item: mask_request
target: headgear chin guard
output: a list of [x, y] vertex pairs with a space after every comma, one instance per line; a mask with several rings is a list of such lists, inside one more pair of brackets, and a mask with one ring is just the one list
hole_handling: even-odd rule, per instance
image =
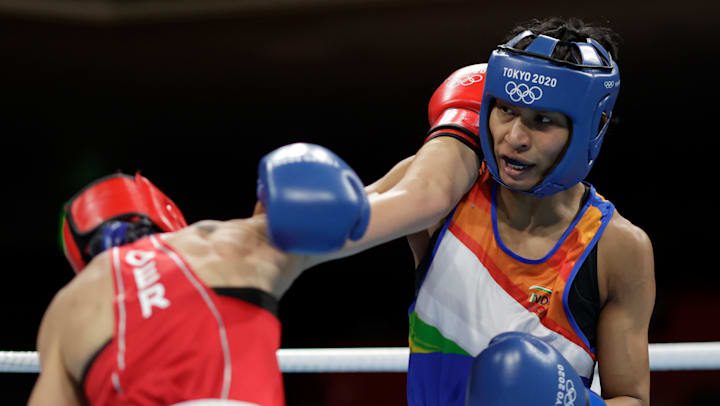
[[[569, 188], [581, 181], [587, 176], [599, 152], [619, 92], [620, 82], [618, 66], [607, 51], [596, 41], [590, 38], [585, 42], [562, 42], [558, 39], [525, 31], [515, 37], [505, 44], [498, 46], [489, 59], [480, 115], [480, 140], [488, 170], [497, 182], [502, 183], [494, 153], [493, 143], [489, 129], [489, 115], [497, 99], [518, 107], [527, 107], [543, 111], [560, 112], [568, 116], [572, 123], [572, 132], [564, 154], [549, 173], [536, 186], [522, 191], [539, 197], [550, 195]], [[559, 43], [576, 48], [582, 60], [577, 63], [552, 58], [554, 49]], [[534, 37], [525, 50], [515, 49], [516, 44], [528, 37]], [[604, 113], [607, 121], [601, 122]]]
[[146, 178], [137, 173], [134, 177], [119, 173], [102, 178], [88, 185], [66, 203], [61, 224], [61, 236], [63, 251], [76, 273], [81, 271], [92, 258], [107, 248], [128, 243], [155, 232], [168, 232], [178, 230], [188, 225], [183, 215], [173, 202]]

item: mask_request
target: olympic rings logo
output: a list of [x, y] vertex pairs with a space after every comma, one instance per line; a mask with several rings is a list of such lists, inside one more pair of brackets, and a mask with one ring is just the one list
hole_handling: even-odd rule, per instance
[[554, 403], [555, 406], [575, 406], [578, 394], [575, 388], [575, 384], [572, 379], [568, 379], [565, 373], [565, 369], [562, 364], [557, 364], [558, 384], [557, 388], [556, 399]]
[[479, 74], [474, 74], [466, 76], [456, 79], [450, 83], [451, 87], [463, 86], [465, 87], [470, 86], [483, 80], [483, 75]]
[[543, 94], [542, 89], [536, 86], [531, 87], [527, 85], [522, 83], [518, 84], [513, 81], [508, 81], [505, 87], [506, 92], [510, 97], [513, 102], [517, 102], [521, 101], [524, 103], [529, 105], [542, 98]]
[[574, 405], [577, 398], [577, 393], [575, 389], [573, 381], [568, 379], [565, 384], [565, 388], [564, 403], [565, 406], [570, 406]]

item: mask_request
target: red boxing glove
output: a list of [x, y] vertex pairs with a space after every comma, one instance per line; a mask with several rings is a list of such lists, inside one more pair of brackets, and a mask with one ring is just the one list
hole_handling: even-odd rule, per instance
[[440, 136], [450, 136], [459, 140], [475, 150], [479, 150], [480, 146], [479, 137], [479, 113], [484, 86], [487, 64], [475, 64], [459, 69], [452, 74], [440, 85], [431, 98], [428, 109], [430, 128], [426, 142]]

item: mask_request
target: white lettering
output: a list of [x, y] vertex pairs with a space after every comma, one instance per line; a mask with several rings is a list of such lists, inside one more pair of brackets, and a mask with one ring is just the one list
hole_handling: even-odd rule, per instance
[[574, 406], [577, 398], [577, 392], [574, 386], [573, 381], [569, 379], [565, 379], [565, 368], [560, 364], [556, 364], [557, 368], [558, 380], [558, 391], [556, 394], [556, 398], [555, 405]]
[[528, 82], [535, 83], [548, 87], [556, 87], [558, 82], [557, 78], [552, 77], [529, 72], [518, 69], [503, 67], [503, 76], [511, 79], [520, 80]]
[[276, 152], [272, 153], [272, 157], [268, 163], [270, 170], [279, 167], [290, 164], [303, 163], [317, 163], [338, 168], [341, 166], [334, 157], [327, 151], [313, 147], [301, 143], [297, 143], [282, 148]]
[[129, 250], [125, 257], [125, 261], [132, 266], [136, 267], [140, 267], [145, 265], [155, 257], [155, 252], [151, 251]]
[[147, 319], [152, 316], [152, 308], [153, 306], [164, 309], [170, 306], [170, 301], [164, 297], [165, 290], [163, 284], [158, 283], [138, 292], [138, 296], [140, 301], [143, 318]]
[[125, 257], [125, 261], [133, 267], [132, 271], [138, 291], [137, 295], [140, 303], [143, 318], [147, 319], [152, 316], [153, 307], [164, 309], [170, 306], [170, 301], [164, 297], [165, 289], [162, 283], [160, 283], [160, 274], [158, 273], [155, 258], [156, 254], [154, 251], [130, 250]]
[[140, 290], [144, 289], [148, 287], [159, 280], [160, 277], [156, 269], [156, 263], [153, 261], [144, 266], [133, 269], [135, 280], [137, 285]]

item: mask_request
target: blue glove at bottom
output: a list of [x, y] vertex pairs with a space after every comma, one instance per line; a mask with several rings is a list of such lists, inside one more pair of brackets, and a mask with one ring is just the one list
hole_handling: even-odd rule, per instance
[[600, 397], [585, 387], [581, 378], [565, 358], [554, 348], [540, 339], [529, 334], [518, 332], [507, 332], [499, 335], [492, 339], [488, 347], [474, 359], [469, 377], [466, 401], [466, 406], [490, 405], [494, 406], [515, 405], [599, 406], [605, 404]]

